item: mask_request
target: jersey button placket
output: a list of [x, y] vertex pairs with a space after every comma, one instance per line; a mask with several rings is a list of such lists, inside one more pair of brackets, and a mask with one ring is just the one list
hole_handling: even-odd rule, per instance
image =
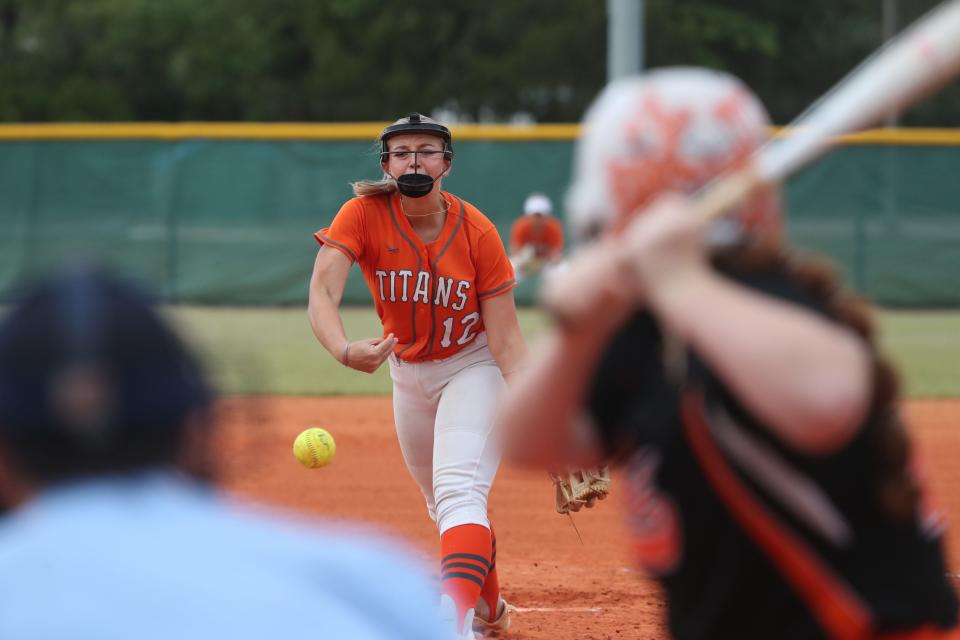
[[429, 273], [430, 283], [428, 290], [428, 298], [427, 303], [421, 306], [419, 310], [425, 318], [427, 325], [429, 328], [426, 333], [429, 342], [426, 346], [426, 353], [430, 355], [433, 351], [433, 345], [432, 340], [435, 330], [432, 304], [434, 293], [434, 280], [435, 276], [429, 250], [426, 246], [422, 246], [421, 253], [425, 270]]

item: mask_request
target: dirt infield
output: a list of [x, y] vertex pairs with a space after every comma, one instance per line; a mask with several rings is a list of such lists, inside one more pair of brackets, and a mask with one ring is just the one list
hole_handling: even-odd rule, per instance
[[[229, 399], [223, 402], [221, 474], [226, 487], [300, 512], [330, 518], [360, 520], [384, 534], [404, 539], [432, 567], [437, 563], [437, 535], [427, 516], [422, 497], [405, 470], [393, 429], [390, 397]], [[625, 538], [619, 514], [616, 475], [612, 497], [591, 511], [574, 515], [583, 545], [569, 520], [554, 513], [552, 488], [544, 473], [503, 466], [491, 495], [491, 514], [498, 536], [498, 564], [505, 597], [519, 607], [509, 639], [606, 639], [666, 637], [662, 599], [656, 587], [633, 570], [625, 552]], [[960, 572], [960, 443], [960, 401], [914, 401], [905, 406], [936, 497], [953, 525], [948, 539], [952, 571]], [[295, 460], [290, 449], [295, 436], [307, 426], [324, 426], [335, 436], [338, 451], [333, 465], [319, 470], [305, 470]]]

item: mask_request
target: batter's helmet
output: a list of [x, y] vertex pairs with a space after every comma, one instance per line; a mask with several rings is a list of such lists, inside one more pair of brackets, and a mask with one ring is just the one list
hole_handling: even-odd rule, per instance
[[452, 136], [450, 131], [447, 127], [424, 115], [416, 112], [400, 119], [384, 129], [379, 138], [381, 150], [380, 155], [381, 164], [387, 161], [387, 141], [395, 135], [417, 133], [439, 136], [444, 142], [444, 157], [451, 161], [454, 154], [452, 144]]
[[[699, 68], [667, 68], [612, 82], [594, 102], [585, 115], [582, 135], [577, 144], [573, 183], [566, 198], [573, 233], [583, 239], [604, 230], [621, 228], [630, 216], [647, 205], [660, 193], [669, 190], [691, 193], [726, 169], [747, 163], [752, 152], [766, 141], [769, 118], [759, 100], [739, 80], [728, 74]], [[713, 230], [716, 241], [733, 242], [747, 234], [779, 236], [781, 227], [779, 189], [759, 190], [733, 214], [721, 220]]]
[[124, 470], [172, 462], [187, 416], [210, 405], [213, 396], [195, 359], [151, 307], [147, 299], [130, 285], [101, 271], [71, 266], [42, 281], [19, 302], [0, 325], [0, 434], [26, 471], [39, 478], [53, 478], [109, 470]]

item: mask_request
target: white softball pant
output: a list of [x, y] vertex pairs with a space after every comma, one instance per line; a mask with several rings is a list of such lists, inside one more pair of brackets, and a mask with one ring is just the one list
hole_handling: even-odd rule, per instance
[[458, 354], [442, 360], [411, 363], [401, 361], [391, 354], [389, 359], [393, 386], [393, 408], [398, 439], [406, 465], [425, 498], [430, 518], [436, 522], [441, 534], [451, 528], [466, 524], [478, 524], [488, 527], [487, 498], [501, 458], [501, 447], [494, 434], [494, 419], [504, 386], [503, 378], [487, 346], [486, 333], [481, 333], [471, 344]]

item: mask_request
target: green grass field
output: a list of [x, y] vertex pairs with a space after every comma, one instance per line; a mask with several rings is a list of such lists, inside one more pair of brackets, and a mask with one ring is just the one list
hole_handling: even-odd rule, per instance
[[[277, 394], [298, 395], [387, 394], [391, 390], [388, 369], [385, 365], [372, 376], [347, 370], [326, 353], [313, 336], [302, 308], [174, 307], [167, 310], [189, 340], [201, 353], [219, 388], [226, 394]], [[960, 397], [960, 311], [881, 311], [879, 317], [884, 351], [899, 365], [907, 396], [912, 397]], [[372, 308], [347, 308], [342, 311], [349, 337], [356, 339], [380, 334], [380, 326]], [[524, 309], [519, 317], [525, 334], [533, 342], [547, 325], [546, 319], [536, 310]]]

